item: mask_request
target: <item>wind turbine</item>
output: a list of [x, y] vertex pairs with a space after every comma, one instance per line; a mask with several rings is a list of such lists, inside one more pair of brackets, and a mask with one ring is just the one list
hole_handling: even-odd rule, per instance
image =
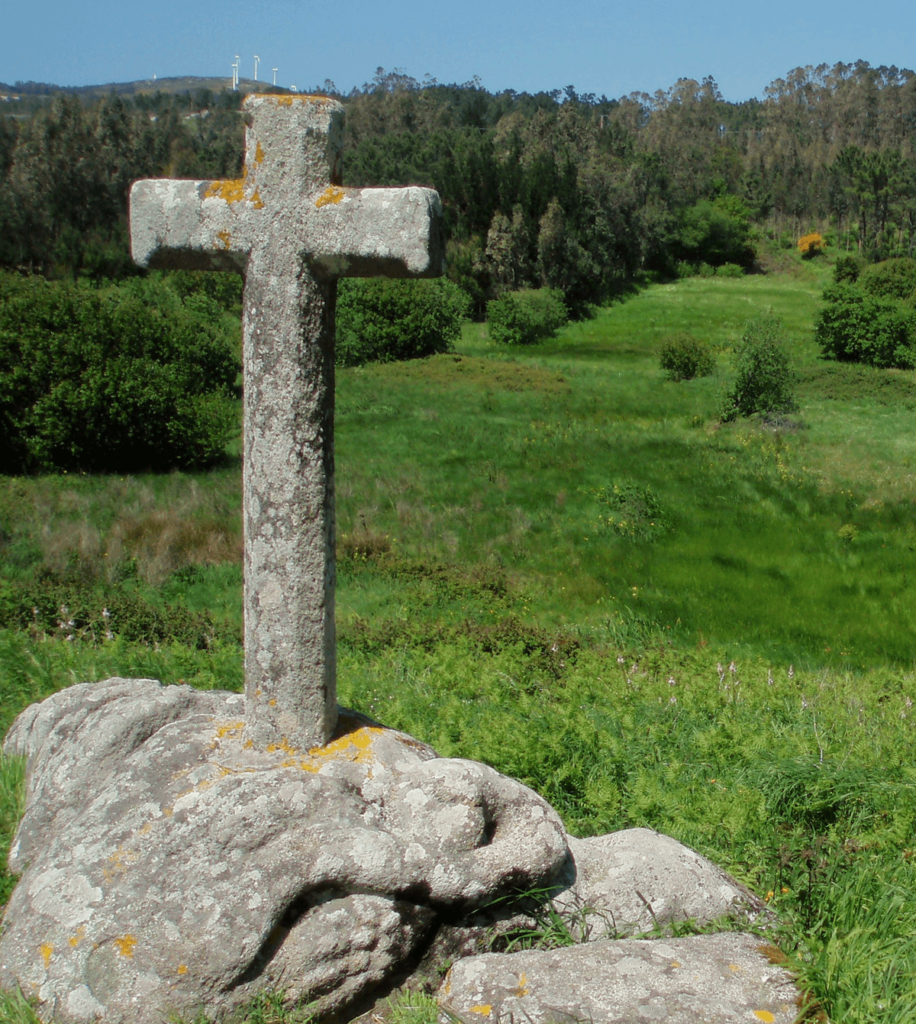
[[238, 90], [239, 80], [240, 56], [235, 54], [235, 89]]
[[278, 68], [277, 69], [276, 67], [272, 69], [273, 75], [273, 85], [276, 86], [276, 79]]
[[258, 78], [258, 66], [260, 59], [259, 55], [254, 55], [254, 81], [257, 82]]

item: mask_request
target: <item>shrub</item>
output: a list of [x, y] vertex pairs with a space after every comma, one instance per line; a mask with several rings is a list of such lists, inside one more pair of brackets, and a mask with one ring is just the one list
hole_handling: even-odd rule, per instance
[[487, 303], [487, 314], [490, 338], [494, 341], [505, 344], [533, 344], [552, 336], [558, 328], [567, 323], [569, 315], [560, 290], [543, 288], [536, 290], [524, 290], [508, 293]]
[[702, 200], [680, 212], [673, 240], [676, 258], [693, 262], [704, 262], [714, 266], [730, 263], [749, 265], [755, 256], [751, 243], [749, 212], [741, 200], [733, 196], [724, 196], [714, 200]]
[[203, 293], [227, 311], [237, 312], [241, 310], [243, 289], [243, 277], [238, 274], [215, 271], [179, 271], [158, 272], [163, 275], [168, 286], [183, 298], [199, 293]]
[[86, 289], [32, 281], [28, 287], [10, 292], [0, 303], [0, 472], [19, 473], [41, 470], [74, 470], [92, 472], [127, 472], [202, 467], [220, 458], [239, 425], [235, 389], [239, 366], [218, 305], [204, 294], [194, 294], [185, 302], [159, 282], [137, 281], [104, 294]]
[[726, 278], [739, 278], [745, 276], [745, 271], [743, 267], [733, 263], [724, 263], [716, 269], [716, 276]]
[[826, 244], [822, 236], [819, 232], [812, 232], [802, 237], [798, 240], [797, 247], [803, 258], [811, 258], [823, 254], [826, 249]]
[[735, 380], [724, 395], [719, 418], [724, 422], [756, 413], [767, 415], [790, 412], [797, 407], [792, 391], [794, 376], [791, 369], [785, 334], [781, 321], [771, 310], [748, 322], [737, 351]]
[[417, 358], [452, 351], [460, 335], [461, 325], [469, 316], [469, 298], [455, 282], [444, 279], [407, 281], [379, 279], [344, 279], [338, 285], [336, 362], [343, 366], [359, 365], [368, 362], [385, 362]]
[[864, 259], [856, 253], [849, 253], [839, 256], [834, 267], [833, 278], [835, 283], [855, 283], [866, 264]]
[[681, 381], [711, 375], [715, 368], [715, 359], [708, 344], [685, 332], [681, 332], [668, 336], [663, 340], [660, 355], [660, 366], [672, 381]]
[[877, 367], [913, 368], [916, 364], [916, 312], [900, 303], [868, 295], [855, 286], [847, 284], [836, 284], [825, 289], [824, 296], [827, 304], [816, 317], [814, 337], [825, 358], [848, 362], [858, 362]]
[[916, 260], [909, 258], [896, 258], [865, 266], [858, 278], [858, 286], [868, 294], [878, 298], [902, 300], [911, 299], [916, 291]]

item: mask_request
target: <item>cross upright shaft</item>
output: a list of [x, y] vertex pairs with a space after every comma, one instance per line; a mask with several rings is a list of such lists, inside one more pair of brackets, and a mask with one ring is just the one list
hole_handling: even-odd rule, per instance
[[229, 270], [244, 273], [243, 350], [244, 398], [245, 682], [247, 733], [256, 745], [284, 745], [304, 750], [328, 742], [336, 722], [335, 565], [333, 424], [334, 416], [334, 311], [338, 276], [432, 277], [441, 274], [445, 258], [439, 195], [430, 189], [344, 189], [339, 186], [343, 107], [322, 97], [260, 95], [247, 97], [246, 166], [241, 179], [229, 181], [144, 180], [135, 183], [131, 192], [131, 235], [134, 260], [147, 267]]

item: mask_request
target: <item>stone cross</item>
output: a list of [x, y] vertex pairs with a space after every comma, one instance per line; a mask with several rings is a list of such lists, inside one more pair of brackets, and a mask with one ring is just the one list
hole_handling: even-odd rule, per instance
[[336, 724], [335, 562], [333, 418], [334, 396], [334, 318], [337, 277], [354, 276], [429, 277], [441, 275], [444, 264], [442, 217], [438, 193], [425, 188], [346, 189], [339, 186], [343, 107], [321, 96], [261, 95], [247, 97], [246, 164], [241, 179], [224, 181], [144, 180], [133, 184], [130, 201], [132, 253], [137, 263], [152, 268], [219, 269], [243, 273], [244, 475], [243, 491], [245, 550], [244, 588], [246, 732], [255, 745], [306, 749], [326, 744]]

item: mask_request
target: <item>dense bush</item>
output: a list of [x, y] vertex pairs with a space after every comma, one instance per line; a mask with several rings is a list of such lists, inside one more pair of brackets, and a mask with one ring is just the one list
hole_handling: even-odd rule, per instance
[[916, 311], [898, 302], [874, 297], [849, 284], [835, 284], [825, 289], [824, 296], [827, 303], [816, 318], [814, 336], [824, 357], [847, 362], [858, 362], [877, 367], [913, 368], [916, 364]]
[[183, 300], [162, 281], [134, 281], [105, 293], [33, 280], [0, 296], [0, 472], [9, 473], [55, 470], [118, 472], [200, 467], [220, 459], [228, 441], [238, 429], [235, 388], [239, 367], [220, 307], [202, 292]]
[[660, 366], [672, 381], [681, 381], [711, 375], [715, 368], [715, 359], [708, 344], [685, 331], [667, 336], [663, 341], [660, 356]]
[[745, 276], [745, 269], [737, 264], [731, 263], [726, 263], [716, 267], [716, 276], [726, 278], [741, 278]]
[[894, 258], [864, 267], [859, 275], [858, 282], [859, 287], [868, 294], [880, 298], [902, 300], [910, 300], [916, 292], [916, 260], [908, 258]]
[[724, 395], [720, 411], [720, 419], [725, 422], [757, 413], [766, 415], [793, 411], [796, 407], [793, 391], [794, 375], [791, 369], [785, 334], [780, 318], [769, 310], [747, 323], [737, 353], [735, 380]]
[[534, 344], [551, 336], [568, 321], [568, 312], [560, 290], [543, 288], [535, 290], [524, 290], [509, 292], [487, 304], [487, 318], [491, 340], [505, 344]]
[[712, 201], [702, 200], [680, 212], [674, 243], [676, 253], [681, 259], [693, 262], [704, 262], [716, 267], [730, 263], [746, 266], [752, 262], [755, 254], [750, 238], [750, 223], [747, 209], [737, 197], [730, 196]]
[[836, 283], [855, 283], [866, 264], [865, 260], [856, 253], [847, 253], [838, 257], [833, 272], [833, 278]]
[[341, 366], [351, 366], [373, 361], [384, 362], [423, 357], [452, 350], [459, 337], [462, 323], [468, 318], [469, 298], [457, 285], [446, 279], [408, 281], [381, 279], [344, 279], [338, 285], [336, 361]]
[[224, 310], [237, 313], [241, 310], [243, 290], [243, 278], [239, 274], [214, 271], [184, 271], [178, 270], [159, 274], [167, 283], [169, 288], [182, 298], [202, 293], [219, 304]]

